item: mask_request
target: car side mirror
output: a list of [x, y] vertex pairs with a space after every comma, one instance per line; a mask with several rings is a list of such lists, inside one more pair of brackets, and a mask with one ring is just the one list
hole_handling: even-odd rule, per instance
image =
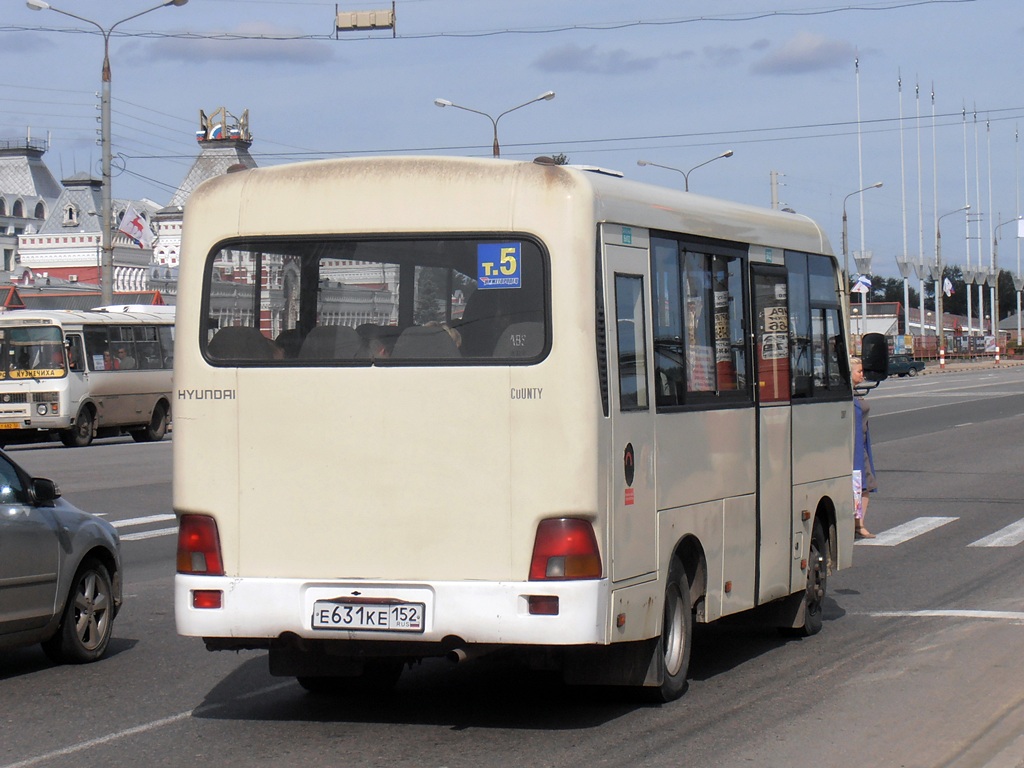
[[42, 478], [32, 478], [31, 483], [32, 491], [36, 504], [43, 506], [52, 506], [54, 501], [61, 497], [61, 493], [56, 483], [50, 479]]
[[888, 374], [888, 343], [885, 336], [879, 333], [869, 333], [862, 336], [862, 349], [861, 358], [865, 380], [876, 382], [884, 381]]

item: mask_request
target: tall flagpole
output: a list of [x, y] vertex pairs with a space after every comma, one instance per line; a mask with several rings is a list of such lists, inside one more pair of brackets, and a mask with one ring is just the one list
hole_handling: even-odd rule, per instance
[[1017, 271], [1015, 281], [1017, 309], [1017, 344], [1018, 348], [1024, 345], [1024, 339], [1022, 339], [1021, 300], [1021, 291], [1024, 286], [1024, 279], [1021, 275], [1021, 231], [1020, 176], [1019, 143], [1019, 128], [1015, 126], [1015, 213], [1018, 220], [1018, 230], [1016, 243]]
[[[997, 354], [999, 345], [999, 328], [998, 283], [999, 269], [996, 259], [996, 251], [994, 245], [990, 245], [990, 270], [991, 274], [990, 289], [990, 312], [992, 319], [991, 331], [995, 339]], [[994, 244], [994, 213], [994, 208], [992, 186], [992, 164], [990, 119], [986, 117], [986, 132], [987, 158], [989, 223], [987, 240], [988, 244]]]
[[976, 104], [973, 112], [974, 126], [976, 199], [978, 203], [978, 210], [975, 220], [978, 245], [978, 269], [979, 273], [978, 292], [978, 319], [980, 332], [983, 338], [985, 334], [984, 315], [984, 289], [986, 280], [979, 278], [983, 270], [981, 235], [981, 222], [983, 214], [981, 208], [980, 167], [979, 142]]
[[[859, 56], [855, 61], [856, 98], [857, 112], [858, 164], [859, 188], [864, 189], [862, 163], [862, 143], [861, 120], [859, 74]], [[860, 235], [860, 259], [857, 259], [858, 272], [869, 272], [870, 257], [866, 249], [865, 240], [865, 212], [863, 195], [859, 195], [860, 221], [859, 225]], [[867, 300], [870, 289], [861, 293], [861, 341], [868, 330], [867, 323], [868, 318]], [[863, 271], [859, 268], [864, 265]]]
[[[967, 335], [968, 353], [973, 352], [973, 332], [972, 328], [973, 302], [972, 296], [975, 273], [971, 266], [970, 229], [970, 218], [968, 214], [965, 219], [966, 270], [964, 275], [967, 304]], [[968, 152], [966, 114], [966, 106], [963, 104], [962, 111], [964, 170], [964, 201], [966, 206], [970, 206], [969, 187]]]
[[[944, 332], [944, 312], [942, 298], [942, 278], [943, 266], [940, 259], [940, 252], [938, 244], [936, 244], [935, 253], [934, 286], [935, 294], [934, 298], [936, 319], [936, 337], [940, 352], [945, 348]], [[938, 200], [936, 126], [935, 99], [934, 83], [932, 83], [931, 94], [931, 103], [932, 117], [931, 124], [933, 159], [933, 199], [934, 229], [938, 234]]]
[[919, 243], [918, 253], [919, 257], [918, 275], [919, 281], [919, 304], [921, 337], [923, 343], [925, 335], [925, 311], [924, 307], [925, 279], [928, 273], [924, 260], [923, 198], [922, 187], [921, 134], [920, 103], [920, 85], [916, 82], [915, 87], [917, 147], [918, 215]]
[[906, 182], [903, 111], [902, 90], [902, 74], [898, 71], [899, 123], [900, 139], [901, 173], [901, 200], [902, 222], [902, 262], [899, 266], [903, 282], [904, 304], [904, 334], [910, 334], [909, 307], [909, 287], [907, 214], [906, 207]]

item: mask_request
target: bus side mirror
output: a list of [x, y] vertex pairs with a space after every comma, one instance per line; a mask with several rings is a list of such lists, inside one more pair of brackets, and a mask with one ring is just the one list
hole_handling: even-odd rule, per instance
[[878, 333], [869, 333], [862, 336], [862, 351], [861, 358], [865, 380], [869, 381], [880, 382], [887, 378], [888, 370], [888, 345], [885, 335]]

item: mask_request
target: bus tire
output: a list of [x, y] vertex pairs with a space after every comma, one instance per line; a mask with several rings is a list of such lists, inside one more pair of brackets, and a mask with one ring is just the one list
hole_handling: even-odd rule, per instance
[[130, 434], [134, 441], [139, 442], [156, 442], [162, 440], [166, 433], [168, 420], [167, 415], [167, 410], [163, 403], [158, 403], [154, 408], [150, 423], [146, 427], [139, 429], [131, 430]]
[[404, 659], [371, 659], [366, 661], [362, 673], [355, 676], [297, 676], [296, 679], [300, 686], [308, 692], [316, 695], [341, 696], [353, 694], [382, 693], [392, 690], [397, 683], [404, 669]]
[[693, 617], [689, 583], [682, 562], [675, 556], [670, 565], [666, 587], [662, 632], [656, 647], [654, 662], [657, 666], [658, 677], [661, 681], [660, 685], [641, 688], [643, 698], [658, 703], [666, 703], [677, 699], [685, 693], [687, 676], [692, 645]]
[[823, 611], [827, 588], [828, 566], [828, 544], [820, 518], [816, 518], [813, 526], [807, 564], [807, 582], [802, 598], [803, 623], [796, 626], [784, 629], [783, 634], [796, 637], [808, 637], [819, 633], [823, 626]]
[[61, 442], [67, 447], [85, 447], [91, 444], [95, 429], [95, 420], [90, 406], [83, 406], [79, 412], [74, 425], [68, 429], [60, 432]]

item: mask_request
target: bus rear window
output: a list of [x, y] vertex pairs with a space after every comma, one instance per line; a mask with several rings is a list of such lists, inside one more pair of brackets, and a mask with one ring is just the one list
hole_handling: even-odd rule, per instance
[[251, 239], [226, 243], [211, 254], [206, 265], [202, 345], [207, 359], [214, 365], [318, 366], [487, 365], [530, 364], [543, 358], [549, 345], [547, 260], [538, 242], [520, 235], [510, 234], [491, 237], [448, 237], [337, 239]]

